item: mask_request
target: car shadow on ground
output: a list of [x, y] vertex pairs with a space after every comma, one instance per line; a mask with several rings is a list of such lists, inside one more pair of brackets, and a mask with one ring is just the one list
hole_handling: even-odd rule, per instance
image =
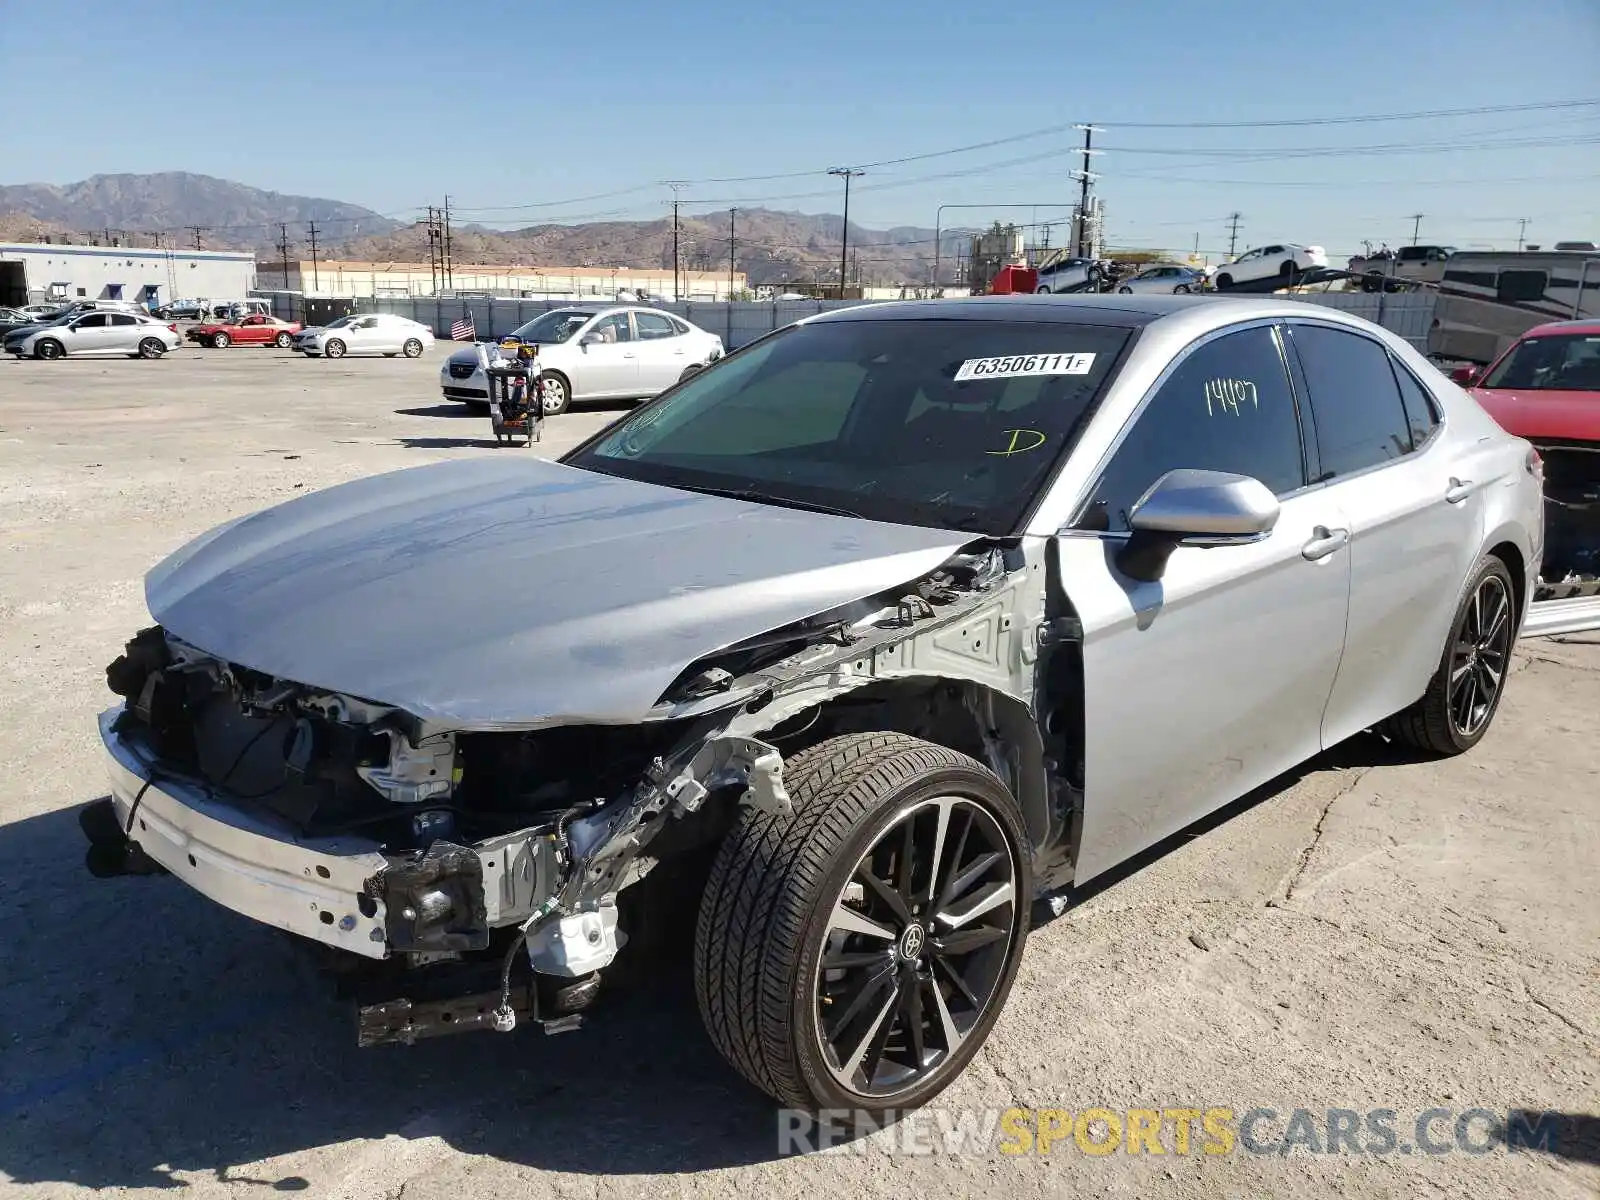
[[[366, 1139], [436, 1137], [459, 1150], [550, 1171], [590, 1174], [676, 1173], [740, 1165], [780, 1158], [779, 1115], [771, 1101], [734, 1075], [709, 1044], [695, 1009], [687, 962], [643, 994], [616, 995], [579, 1030], [550, 1037], [527, 1027], [507, 1035], [478, 1033], [365, 1050], [355, 1047], [353, 1022], [283, 935], [220, 908], [168, 876], [92, 879], [82, 865], [85, 845], [72, 808], [0, 826], [0, 850], [14, 907], [0, 945], [0, 1004], [10, 1036], [0, 1042], [0, 1171], [16, 1183], [70, 1183], [85, 1187], [182, 1187], [185, 1173], [299, 1191], [311, 1185], [280, 1157]], [[1273, 783], [1094, 883], [1093, 893], [1299, 779], [1301, 772]], [[1396, 751], [1376, 739], [1358, 739], [1305, 769], [1401, 761]]]
[[[486, 430], [482, 437], [448, 437], [438, 436], [416, 437], [399, 437], [395, 439], [396, 444], [412, 449], [439, 449], [473, 447], [494, 447], [498, 444], [492, 432]], [[520, 438], [515, 445], [522, 445]]]
[[432, 405], [394, 410], [396, 415], [421, 417], [443, 417], [448, 418], [471, 417], [487, 419], [487, 409], [475, 409], [463, 403], [440, 403]]

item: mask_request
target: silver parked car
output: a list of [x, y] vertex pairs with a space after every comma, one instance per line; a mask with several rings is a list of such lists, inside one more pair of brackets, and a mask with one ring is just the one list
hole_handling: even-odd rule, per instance
[[1158, 264], [1146, 268], [1118, 283], [1115, 289], [1120, 294], [1185, 294], [1201, 292], [1204, 288], [1205, 276], [1202, 271], [1175, 264]]
[[29, 356], [42, 359], [119, 356], [156, 359], [182, 345], [182, 340], [174, 326], [144, 315], [115, 310], [96, 309], [61, 317], [51, 324], [19, 328], [4, 336], [4, 351], [20, 358]]
[[1089, 881], [1332, 745], [1372, 727], [1426, 754], [1471, 749], [1492, 723], [1541, 552], [1540, 460], [1401, 339], [1356, 318], [1291, 302], [1025, 296], [864, 306], [801, 320], [690, 377], [556, 461], [455, 460], [350, 482], [223, 525], [173, 554], [146, 578], [152, 626], [107, 671], [121, 702], [99, 719], [114, 794], [80, 814], [97, 874], [168, 871], [218, 903], [321, 946], [350, 979], [371, 975], [359, 1027], [363, 1044], [530, 1023], [560, 1030], [691, 928], [698, 1001], [712, 1040], [737, 1070], [788, 1106], [884, 1110], [923, 1104], [949, 1083], [985, 1040], [1013, 983], [1036, 895]]
[[[537, 344], [543, 406], [546, 416], [564, 412], [572, 402], [650, 397], [723, 356], [722, 339], [675, 315], [655, 309], [623, 306], [574, 306], [551, 310], [524, 324], [507, 337], [509, 342]], [[487, 406], [488, 384], [477, 347], [468, 347], [454, 352], [440, 368], [440, 385], [445, 399]]]

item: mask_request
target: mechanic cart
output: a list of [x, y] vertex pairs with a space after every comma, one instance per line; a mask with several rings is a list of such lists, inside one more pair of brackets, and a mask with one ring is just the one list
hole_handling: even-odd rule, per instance
[[539, 383], [540, 372], [531, 360], [492, 364], [486, 371], [492, 427], [498, 444], [513, 444], [520, 436], [525, 446], [542, 439], [543, 409]]

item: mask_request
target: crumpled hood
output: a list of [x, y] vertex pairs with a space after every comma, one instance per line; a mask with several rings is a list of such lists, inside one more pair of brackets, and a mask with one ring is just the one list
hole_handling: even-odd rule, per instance
[[1510, 435], [1527, 438], [1549, 438], [1600, 441], [1600, 391], [1576, 390], [1473, 388], [1470, 394]]
[[399, 707], [417, 716], [479, 728], [530, 726], [557, 721], [625, 722], [640, 718], [687, 665], [714, 650], [924, 575], [972, 539], [972, 535], [780, 508], [624, 480], [538, 459], [509, 457], [434, 463], [343, 484], [231, 522], [196, 539], [151, 570], [145, 582], [151, 615], [178, 638], [215, 656], [282, 678]]

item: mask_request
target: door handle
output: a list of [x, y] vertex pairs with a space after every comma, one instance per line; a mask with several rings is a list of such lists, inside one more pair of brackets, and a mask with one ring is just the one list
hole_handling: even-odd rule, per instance
[[1347, 544], [1349, 540], [1349, 530], [1341, 528], [1331, 530], [1323, 526], [1317, 526], [1313, 532], [1313, 536], [1302, 548], [1302, 556], [1309, 561], [1317, 561], [1332, 554]]
[[1465, 500], [1473, 492], [1473, 486], [1471, 480], [1462, 480], [1452, 476], [1445, 495], [1446, 502], [1453, 504], [1458, 504]]

